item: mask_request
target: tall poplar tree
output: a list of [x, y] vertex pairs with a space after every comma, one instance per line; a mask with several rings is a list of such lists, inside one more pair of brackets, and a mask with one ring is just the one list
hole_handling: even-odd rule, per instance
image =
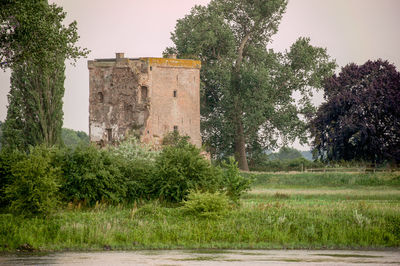
[[[201, 124], [203, 140], [213, 155], [218, 156], [235, 155], [241, 169], [248, 170], [247, 157], [277, 147], [277, 139], [280, 137], [289, 142], [298, 137], [306, 142], [306, 122], [303, 118], [316, 110], [311, 103], [313, 89], [321, 88], [323, 79], [331, 74], [336, 65], [328, 56], [325, 49], [311, 46], [309, 38], [299, 38], [286, 53], [277, 53], [267, 48], [276, 32], [287, 5], [287, 0], [212, 0], [207, 7], [197, 6], [192, 9], [191, 13], [178, 21], [171, 38], [175, 46], [167, 48], [164, 53], [176, 53], [179, 58], [194, 58], [202, 60], [201, 81], [202, 89]], [[302, 98], [296, 103], [292, 96], [296, 91]]]
[[79, 37], [77, 33], [76, 21], [64, 27], [63, 21], [67, 15], [62, 8], [55, 5], [49, 5], [47, 0], [34, 0], [30, 1], [14, 0], [2, 0], [0, 14], [0, 66], [4, 69], [8, 68], [12, 70], [11, 78], [11, 89], [8, 97], [9, 103], [6, 120], [3, 126], [3, 135], [2, 142], [4, 146], [26, 150], [28, 146], [40, 144], [53, 145], [61, 143], [61, 130], [63, 121], [62, 100], [64, 94], [65, 64], [66, 59], [76, 59], [87, 54], [88, 50], [75, 46]]

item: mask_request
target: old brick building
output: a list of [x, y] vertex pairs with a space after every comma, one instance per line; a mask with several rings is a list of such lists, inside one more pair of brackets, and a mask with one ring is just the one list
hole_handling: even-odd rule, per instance
[[171, 58], [142, 58], [134, 59], [124, 58], [124, 53], [117, 53], [114, 59], [99, 59], [88, 61], [89, 75], [89, 133], [91, 141], [103, 144], [118, 142], [130, 133], [139, 136], [142, 142], [158, 145], [166, 133], [176, 130], [182, 135], [190, 135], [191, 142], [197, 146], [201, 146], [200, 127], [200, 99], [199, 95], [200, 79], [200, 61]]

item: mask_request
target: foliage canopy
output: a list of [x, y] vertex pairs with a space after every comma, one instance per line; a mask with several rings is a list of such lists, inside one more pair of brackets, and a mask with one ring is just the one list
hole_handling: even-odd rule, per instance
[[312, 121], [312, 130], [313, 144], [315, 155], [325, 160], [364, 160], [372, 162], [381, 163], [386, 160], [400, 163], [400, 74], [393, 65], [386, 61], [378, 60], [376, 61], [369, 61], [362, 65], [350, 64], [344, 67], [338, 75], [334, 75], [325, 83], [325, 98], [327, 102], [321, 105], [315, 117]]
[[11, 0], [3, 0], [0, 11], [0, 67], [4, 69], [10, 68], [12, 72], [11, 77], [11, 88], [8, 98], [9, 103], [6, 120], [4, 124], [2, 141], [3, 145], [24, 150], [28, 150], [29, 145], [43, 144], [52, 145], [61, 143], [61, 131], [63, 119], [62, 100], [64, 94], [65, 60], [70, 59], [76, 59], [87, 54], [87, 50], [76, 46], [79, 37], [77, 33], [76, 21], [67, 26], [63, 24], [66, 14], [61, 7], [54, 4], [50, 5], [44, 0], [27, 1]]
[[75, 20], [67, 26], [62, 25], [66, 15], [62, 8], [54, 4], [49, 5], [46, 0], [20, 1], [22, 0], [2, 0], [0, 14], [0, 67], [4, 69], [13, 67], [13, 65], [20, 65], [30, 61], [41, 66], [39, 67], [44, 67], [55, 62], [53, 58], [61, 56], [65, 59], [75, 59], [88, 53], [88, 49], [83, 49], [76, 45], [79, 38], [77, 31], [77, 24]]
[[[214, 157], [225, 157], [234, 154], [241, 169], [248, 170], [247, 159], [248, 154], [260, 153], [277, 147], [277, 138], [282, 135], [286, 143], [298, 137], [305, 143], [306, 122], [302, 118], [315, 110], [310, 101], [314, 88], [321, 88], [324, 78], [330, 76], [336, 64], [329, 59], [325, 49], [311, 46], [309, 38], [299, 38], [286, 53], [277, 53], [267, 47], [276, 32], [287, 5], [287, 0], [256, 1], [252, 0], [212, 0], [208, 6], [195, 6], [188, 15], [178, 21], [171, 38], [175, 46], [167, 48], [163, 54], [175, 53], [181, 58], [195, 58], [202, 61], [201, 78], [202, 99], [201, 114], [202, 119], [201, 124], [203, 140]], [[302, 98], [296, 103], [292, 96], [296, 91]]]

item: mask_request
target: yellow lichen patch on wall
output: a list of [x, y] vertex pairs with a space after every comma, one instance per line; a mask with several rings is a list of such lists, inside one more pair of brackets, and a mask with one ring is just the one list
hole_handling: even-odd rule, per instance
[[173, 67], [192, 68], [196, 68], [200, 69], [201, 67], [201, 61], [197, 60], [183, 59], [161, 58], [139, 58], [142, 60], [146, 61], [152, 66], [164, 66]]

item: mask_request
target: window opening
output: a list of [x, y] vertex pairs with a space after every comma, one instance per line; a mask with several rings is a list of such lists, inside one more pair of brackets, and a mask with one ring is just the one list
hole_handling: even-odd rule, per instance
[[174, 125], [174, 132], [177, 132], [178, 130], [178, 126], [176, 125]]
[[133, 108], [133, 106], [131, 105], [125, 105], [125, 110], [129, 112], [132, 112]]
[[125, 119], [128, 121], [132, 119], [133, 106], [131, 105], [125, 104]]
[[143, 102], [147, 100], [148, 92], [148, 90], [146, 86], [142, 86], [141, 89], [141, 101]]
[[101, 103], [103, 103], [104, 99], [103, 93], [102, 92], [98, 92], [98, 96], [97, 94], [98, 98], [98, 101]]
[[112, 142], [112, 129], [108, 128], [110, 129], [107, 129], [107, 137], [109, 142]]
[[177, 97], [177, 90], [174, 90], [173, 93], [173, 97]]

